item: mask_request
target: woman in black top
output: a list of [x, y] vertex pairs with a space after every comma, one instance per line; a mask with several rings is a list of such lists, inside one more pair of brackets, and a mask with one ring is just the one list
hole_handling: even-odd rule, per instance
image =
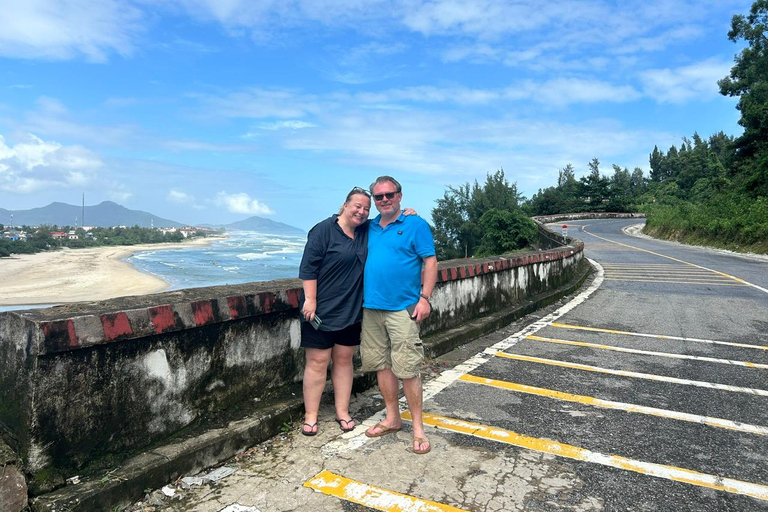
[[348, 195], [339, 213], [319, 223], [310, 230], [301, 263], [299, 275], [303, 285], [304, 299], [301, 309], [301, 346], [307, 350], [303, 384], [305, 415], [301, 433], [310, 437], [318, 434], [317, 419], [321, 396], [325, 386], [328, 363], [333, 360], [331, 375], [333, 386], [337, 421], [343, 431], [351, 431], [357, 426], [349, 414], [349, 404], [353, 379], [352, 359], [356, 348], [360, 344], [363, 271], [367, 254], [368, 223], [371, 201], [369, 193], [363, 189], [356, 187]]

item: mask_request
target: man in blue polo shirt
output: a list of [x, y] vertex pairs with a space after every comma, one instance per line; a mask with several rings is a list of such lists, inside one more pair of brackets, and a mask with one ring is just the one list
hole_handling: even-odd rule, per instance
[[431, 312], [430, 298], [437, 279], [437, 262], [431, 230], [425, 220], [417, 216], [404, 216], [400, 209], [402, 196], [400, 184], [391, 176], [380, 176], [371, 186], [371, 192], [379, 215], [370, 222], [367, 258], [364, 275], [364, 293], [361, 353], [364, 371], [376, 371], [379, 387], [386, 405], [386, 418], [364, 432], [369, 437], [377, 437], [398, 431], [403, 427], [398, 404], [398, 379], [402, 379], [404, 392], [412, 418], [414, 438], [413, 451], [418, 454], [428, 453], [432, 447], [425, 435], [422, 418], [422, 399], [423, 393], [419, 370], [424, 358], [418, 323], [427, 318]]

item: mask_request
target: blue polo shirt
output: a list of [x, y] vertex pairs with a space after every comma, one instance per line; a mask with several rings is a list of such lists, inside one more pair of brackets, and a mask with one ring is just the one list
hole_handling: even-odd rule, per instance
[[427, 222], [419, 216], [406, 216], [401, 213], [396, 220], [383, 228], [379, 224], [381, 214], [370, 222], [368, 245], [368, 253], [364, 275], [364, 299], [363, 308], [399, 311], [419, 301], [421, 289], [422, 260], [436, 254], [431, 230]]

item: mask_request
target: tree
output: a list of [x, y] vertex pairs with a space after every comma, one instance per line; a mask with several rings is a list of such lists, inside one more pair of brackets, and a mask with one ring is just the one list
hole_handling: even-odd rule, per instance
[[449, 186], [441, 199], [436, 200], [437, 204], [432, 213], [436, 251], [439, 260], [474, 256], [484, 235], [483, 225], [481, 220], [487, 211], [494, 210], [509, 212], [521, 212], [520, 204], [523, 198], [518, 192], [516, 184], [511, 184], [506, 180], [503, 169], [487, 175], [486, 181], [482, 187], [475, 180], [474, 184], [466, 183], [458, 187]]
[[601, 175], [600, 174], [599, 168], [600, 162], [598, 158], [594, 157], [589, 163], [588, 166], [590, 170], [590, 176], [594, 179], [599, 179]]
[[558, 180], [558, 187], [568, 187], [568, 186], [576, 183], [575, 172], [573, 165], [569, 162], [564, 168], [559, 171]]
[[481, 256], [506, 254], [510, 252], [528, 247], [534, 244], [538, 237], [538, 231], [534, 222], [519, 210], [510, 211], [493, 208], [485, 212], [481, 218], [480, 223], [483, 233], [476, 255]]
[[609, 180], [601, 175], [599, 169], [600, 162], [597, 158], [593, 158], [588, 165], [590, 172], [587, 176], [582, 177], [579, 182], [582, 196], [586, 201], [586, 210], [597, 212], [598, 211], [605, 211], [610, 197], [610, 184]]
[[735, 63], [728, 76], [718, 81], [721, 94], [733, 97], [739, 97], [737, 108], [741, 113], [740, 125], [744, 128], [744, 132], [736, 141], [738, 162], [745, 190], [754, 196], [768, 195], [768, 0], [756, 0], [751, 7], [749, 15], [734, 15], [728, 37], [733, 43], [744, 39], [748, 44], [735, 59]]
[[655, 145], [653, 150], [649, 157], [650, 169], [650, 179], [655, 182], [660, 182], [664, 180], [666, 176], [664, 161], [665, 157], [663, 153], [659, 151], [657, 146]]
[[477, 222], [479, 218], [475, 219], [474, 209], [470, 206], [473, 195], [469, 182], [457, 187], [449, 186], [443, 197], [437, 200], [437, 207], [433, 209], [432, 215], [436, 249], [439, 259], [450, 259], [466, 257], [471, 255], [481, 236], [480, 228]]

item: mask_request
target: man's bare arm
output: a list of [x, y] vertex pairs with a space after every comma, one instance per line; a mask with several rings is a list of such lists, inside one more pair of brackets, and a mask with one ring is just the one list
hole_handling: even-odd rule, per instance
[[437, 272], [438, 264], [436, 256], [431, 256], [424, 259], [424, 264], [422, 272], [422, 287], [420, 299], [414, 311], [416, 320], [421, 321], [427, 318], [431, 312], [431, 306], [428, 298], [431, 298], [435, 286], [437, 281]]

